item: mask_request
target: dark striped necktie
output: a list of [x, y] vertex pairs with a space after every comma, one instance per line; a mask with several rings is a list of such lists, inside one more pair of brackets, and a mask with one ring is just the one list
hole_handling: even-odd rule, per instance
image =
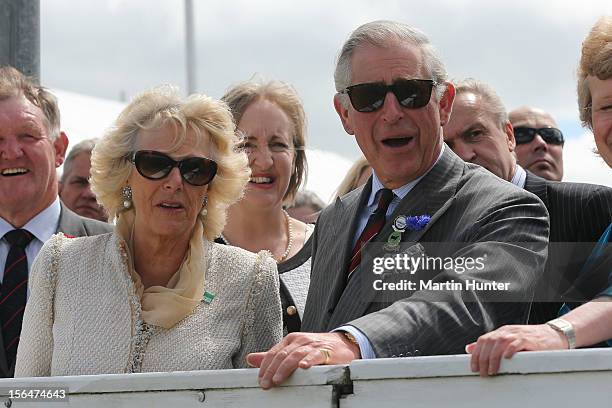
[[356, 268], [358, 267], [361, 261], [361, 253], [364, 245], [375, 238], [385, 224], [386, 214], [388, 208], [394, 196], [392, 190], [384, 188], [378, 191], [380, 193], [377, 209], [371, 214], [365, 227], [358, 239], [352, 252], [351, 261], [349, 265], [347, 276], [347, 281]]
[[8, 367], [10, 367], [14, 364], [22, 325], [23, 315], [26, 303], [28, 275], [28, 264], [25, 249], [32, 239], [34, 238], [32, 234], [25, 230], [21, 229], [17, 229], [7, 232], [4, 237], [10, 245], [10, 249], [6, 260], [0, 295], [0, 317], [2, 324], [2, 332]]

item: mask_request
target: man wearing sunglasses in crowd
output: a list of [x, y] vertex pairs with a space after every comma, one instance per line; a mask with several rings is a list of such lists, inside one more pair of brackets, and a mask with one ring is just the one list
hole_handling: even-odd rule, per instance
[[[465, 161], [480, 165], [499, 177], [539, 197], [548, 209], [550, 220], [550, 232], [549, 241], [562, 244], [549, 247], [547, 267], [536, 292], [537, 301], [533, 303], [529, 318], [529, 324], [541, 324], [556, 318], [562, 304], [560, 297], [574, 281], [592, 248], [612, 220], [612, 189], [603, 186], [581, 183], [564, 183], [546, 180], [519, 165], [513, 152], [518, 149], [519, 137], [526, 138], [530, 131], [532, 136], [538, 132], [546, 136], [558, 137], [562, 141], [561, 133], [557, 128], [534, 129], [513, 127], [501, 99], [490, 85], [474, 79], [467, 79], [455, 83], [456, 95], [451, 119], [444, 129], [444, 138], [447, 145]], [[530, 122], [534, 126], [546, 126], [547, 120]], [[536, 112], [530, 108], [521, 108], [521, 111]], [[536, 144], [545, 143], [541, 138]], [[549, 116], [542, 113], [541, 119]], [[546, 172], [553, 167], [546, 167]]]
[[73, 236], [95, 235], [110, 232], [111, 225], [82, 217], [71, 211], [59, 201], [56, 168], [62, 164], [68, 144], [67, 136], [60, 129], [60, 116], [56, 98], [45, 89], [37, 85], [13, 67], [1, 67], [0, 72], [0, 278], [2, 282], [0, 293], [0, 319], [2, 326], [0, 337], [0, 377], [13, 377], [17, 348], [19, 341], [26, 298], [29, 272], [36, 256], [45, 242], [54, 234], [60, 231]]
[[[421, 32], [403, 23], [376, 21], [357, 28], [343, 46], [336, 65], [334, 106], [347, 133], [353, 136], [373, 169], [373, 174], [365, 185], [340, 198], [321, 212], [314, 233], [311, 280], [302, 326], [303, 333], [292, 333], [267, 352], [250, 354], [247, 362], [260, 368], [259, 379], [263, 389], [280, 384], [297, 368], [308, 368], [314, 365], [347, 363], [355, 359], [464, 353], [465, 342], [509, 321], [526, 321], [533, 286], [543, 270], [546, 257], [544, 246], [548, 237], [548, 219], [546, 209], [536, 197], [501, 180], [477, 166], [465, 163], [443, 143], [443, 129], [450, 117], [456, 89], [447, 79], [444, 66], [427, 37]], [[484, 270], [459, 274], [449, 268], [433, 271], [418, 269], [410, 280], [414, 282], [433, 280], [443, 285], [473, 279], [488, 283], [499, 281], [509, 282], [508, 291], [496, 293], [497, 298], [518, 303], [500, 303], [475, 290], [448, 290], [434, 291], [408, 288], [396, 293], [375, 293], [368, 281], [372, 276], [371, 260], [375, 257], [393, 257], [401, 251], [419, 256], [438, 249], [429, 243], [448, 243], [450, 258], [488, 256]], [[508, 242], [533, 243], [528, 245], [507, 245]]]
[[519, 163], [523, 168], [545, 179], [555, 181], [561, 181], [563, 176], [563, 152], [564, 138], [554, 119], [549, 113], [537, 108], [525, 106], [515, 109], [509, 113], [509, 119], [513, 127], [516, 144], [515, 152]]

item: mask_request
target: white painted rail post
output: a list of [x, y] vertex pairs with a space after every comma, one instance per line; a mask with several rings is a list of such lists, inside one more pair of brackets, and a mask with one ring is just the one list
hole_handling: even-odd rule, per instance
[[[85, 407], [89, 408], [124, 407], [188, 407], [206, 408], [211, 407], [288, 408], [311, 407], [337, 407], [337, 387], [348, 381], [346, 366], [324, 366], [300, 371], [283, 386], [267, 391], [260, 389], [257, 382], [257, 370], [250, 369], [131, 374], [37, 378], [0, 379], [0, 408], [34, 407], [39, 406], [58, 408], [63, 407]], [[9, 390], [25, 389], [66, 388], [68, 398], [63, 402], [55, 402], [49, 405], [49, 401], [39, 398], [33, 402], [25, 402], [15, 398], [9, 402]]]
[[383, 359], [372, 361], [356, 361], [349, 365], [353, 393], [340, 400], [340, 408], [387, 407], [417, 408], [422, 407], [451, 407], [455, 408], [552, 407], [557, 408], [608, 407], [612, 406], [612, 349], [587, 349], [581, 350], [519, 353], [510, 360], [503, 360], [499, 376], [487, 378], [481, 378], [469, 370], [469, 355], [419, 357], [415, 358]]

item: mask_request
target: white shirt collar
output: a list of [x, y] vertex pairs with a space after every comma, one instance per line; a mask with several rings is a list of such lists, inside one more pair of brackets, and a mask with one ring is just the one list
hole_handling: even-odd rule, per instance
[[513, 177], [511, 181], [511, 183], [521, 188], [522, 189], [524, 189], [526, 180], [526, 172], [520, 165], [516, 164], [515, 167], [515, 172]]
[[[28, 221], [22, 228], [33, 234], [35, 238], [36, 238], [42, 242], [46, 242], [57, 230], [59, 223], [61, 208], [58, 196], [53, 203]], [[16, 228], [5, 220], [0, 217], [0, 239], [8, 232]]]

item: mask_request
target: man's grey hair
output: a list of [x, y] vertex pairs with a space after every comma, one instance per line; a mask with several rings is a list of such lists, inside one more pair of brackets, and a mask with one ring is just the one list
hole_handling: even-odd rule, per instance
[[509, 120], [507, 111], [500, 97], [490, 85], [482, 81], [472, 78], [468, 78], [457, 82], [453, 82], [455, 86], [456, 93], [455, 100], [462, 94], [472, 93], [473, 94], [480, 97], [483, 101], [482, 107], [486, 109], [495, 119], [499, 126], [503, 128]]
[[294, 203], [290, 207], [309, 207], [315, 212], [321, 211], [326, 205], [322, 199], [314, 192], [309, 190], [299, 190], [296, 195]]
[[33, 78], [27, 76], [15, 68], [10, 66], [2, 66], [0, 69], [0, 101], [15, 97], [22, 95], [31, 103], [40, 109], [43, 114], [42, 118], [45, 124], [49, 139], [54, 141], [60, 136], [60, 113], [58, 105], [57, 98], [45, 88], [38, 85], [37, 81]]
[[[334, 75], [336, 91], [339, 93], [351, 85], [352, 68], [351, 64], [352, 56], [357, 48], [366, 44], [382, 48], [387, 47], [394, 41], [406, 42], [417, 46], [421, 51], [425, 67], [436, 83], [441, 84], [436, 87], [436, 96], [438, 100], [443, 96], [446, 87], [442, 84], [447, 80], [447, 72], [437, 52], [425, 34], [419, 30], [406, 24], [392, 21], [380, 20], [367, 23], [354, 30], [343, 46], [338, 57]], [[348, 108], [348, 96], [342, 93], [340, 97], [344, 106]]]
[[60, 181], [63, 184], [72, 170], [73, 163], [76, 157], [81, 154], [86, 154], [91, 155], [92, 152], [97, 142], [97, 139], [87, 139], [80, 142], [73, 147], [70, 151], [64, 163], [62, 174]]

